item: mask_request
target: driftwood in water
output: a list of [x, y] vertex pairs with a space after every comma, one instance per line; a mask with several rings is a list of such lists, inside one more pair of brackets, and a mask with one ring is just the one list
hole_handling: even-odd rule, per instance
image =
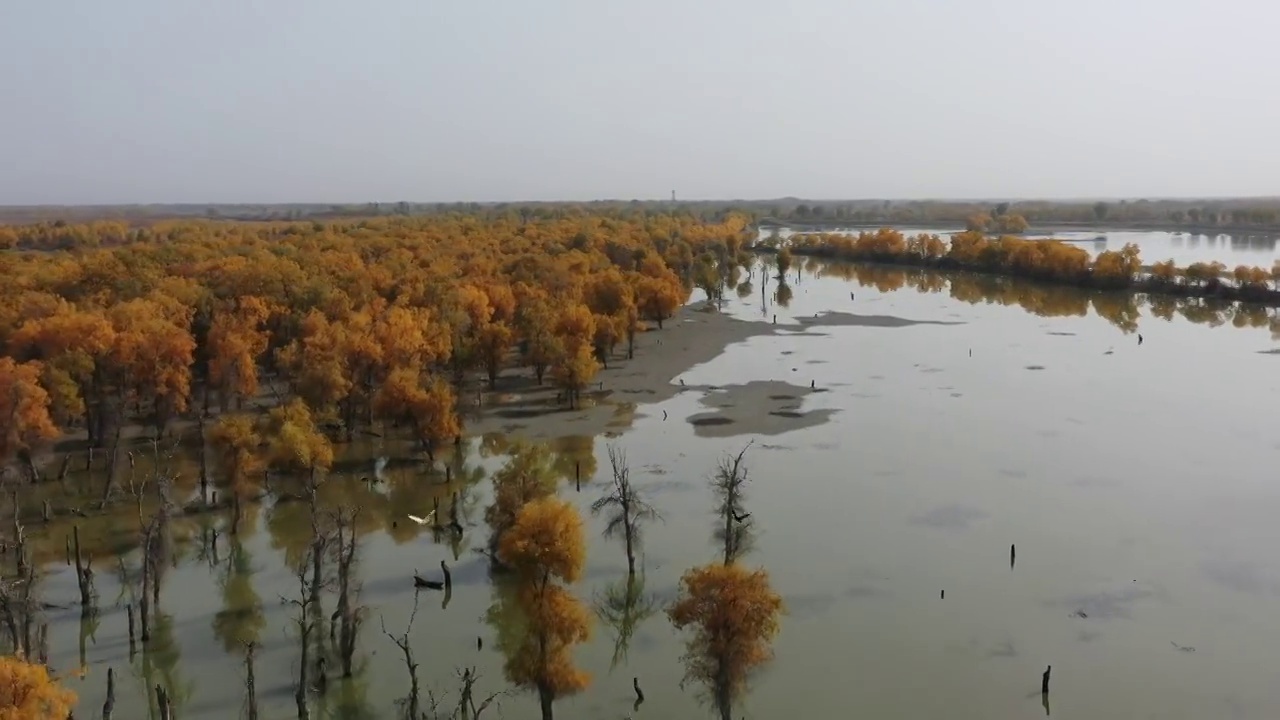
[[444, 588], [444, 583], [435, 581], [428, 580], [419, 575], [415, 574], [413, 576], [415, 588], [422, 588], [436, 590], [440, 590]]

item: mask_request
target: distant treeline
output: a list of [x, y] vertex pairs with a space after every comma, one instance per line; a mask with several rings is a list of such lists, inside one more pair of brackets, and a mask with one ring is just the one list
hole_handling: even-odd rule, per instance
[[1133, 200], [1074, 202], [1038, 201], [998, 202], [938, 201], [885, 201], [775, 203], [763, 208], [753, 205], [751, 209], [760, 216], [760, 224], [829, 227], [842, 224], [857, 225], [880, 225], [943, 224], [969, 227], [1008, 215], [1019, 215], [1032, 225], [1060, 224], [1093, 227], [1137, 227], [1183, 229], [1201, 231], [1280, 228], [1280, 197], [1203, 200]]
[[470, 202], [438, 203], [405, 202], [254, 204], [172, 204], [69, 206], [0, 206], [0, 224], [24, 224], [61, 221], [82, 223], [94, 220], [114, 220], [134, 225], [179, 218], [267, 221], [452, 214], [498, 217], [511, 215], [538, 220], [558, 219], [574, 213], [671, 212], [685, 213], [703, 220], [720, 220], [735, 212], [763, 225], [832, 226], [935, 224], [965, 226], [978, 216], [993, 218], [1017, 214], [1033, 225], [1059, 224], [1064, 226], [1177, 228], [1200, 231], [1280, 229], [1280, 198], [1136, 199], [1073, 201], [1033, 200], [814, 200], [785, 198], [769, 200], [604, 200], [585, 202]]
[[898, 231], [886, 228], [853, 236], [845, 234], [798, 234], [785, 241], [775, 236], [755, 246], [756, 250], [778, 253], [777, 261], [781, 275], [793, 264], [792, 255], [982, 272], [1105, 290], [1132, 290], [1188, 297], [1211, 297], [1280, 306], [1280, 260], [1270, 269], [1240, 265], [1230, 272], [1221, 262], [1197, 262], [1182, 268], [1167, 260], [1144, 268], [1137, 245], [1128, 244], [1120, 250], [1104, 251], [1093, 258], [1080, 246], [1062, 241], [1028, 239], [1009, 236], [991, 237], [973, 230], [952, 235], [949, 243], [934, 235], [906, 236]]

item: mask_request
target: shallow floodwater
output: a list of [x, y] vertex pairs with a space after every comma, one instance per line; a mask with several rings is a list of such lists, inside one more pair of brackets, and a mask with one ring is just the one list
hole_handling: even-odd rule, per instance
[[[1270, 268], [1273, 262], [1280, 258], [1280, 236], [1265, 233], [1212, 235], [1193, 233], [1175, 233], [1159, 231], [1079, 231], [1048, 233], [1039, 232], [1033, 228], [1028, 237], [1049, 237], [1078, 244], [1092, 255], [1108, 250], [1119, 250], [1129, 243], [1138, 244], [1144, 264], [1172, 260], [1181, 267], [1195, 262], [1221, 262], [1232, 268], [1240, 264]], [[964, 228], [914, 227], [903, 226], [896, 228], [908, 236], [925, 233], [947, 236]], [[838, 230], [829, 231], [856, 234], [868, 229]], [[781, 237], [789, 237], [793, 232], [787, 228], [779, 231]], [[760, 232], [761, 239], [767, 237], [773, 230], [767, 229]]]
[[[740, 343], [680, 376], [689, 385], [728, 387], [772, 379], [808, 391], [798, 412], [831, 410], [828, 422], [767, 436], [698, 437], [686, 418], [707, 411], [700, 389], [639, 409], [632, 427], [614, 439], [567, 438], [555, 445], [562, 494], [586, 510], [609, 471], [603, 445], [614, 441], [628, 452], [634, 476], [666, 518], [648, 534], [644, 563], [647, 589], [660, 604], [670, 600], [683, 570], [716, 559], [707, 476], [720, 456], [753, 440], [747, 505], [758, 525], [755, 549], [743, 562], [765, 567], [788, 604], [773, 663], [759, 674], [734, 716], [977, 720], [1041, 716], [1040, 674], [1052, 664], [1051, 712], [1056, 718], [1273, 718], [1280, 715], [1280, 689], [1272, 677], [1278, 637], [1280, 488], [1272, 479], [1280, 444], [1269, 431], [1280, 375], [1268, 328], [1197, 324], [1176, 313], [1166, 321], [1139, 307], [1142, 342], [1099, 315], [1041, 317], [1013, 304], [964, 303], [949, 296], [947, 277], [929, 276], [941, 292], [893, 289], [882, 273], [846, 281], [838, 267], [812, 263], [792, 275], [789, 307], [775, 303], [776, 280], [725, 302], [725, 311], [745, 319], [797, 326]], [[162, 681], [177, 691], [183, 720], [236, 717], [243, 694], [238, 640], [256, 631], [258, 694], [267, 718], [290, 718], [298, 652], [285, 597], [297, 597], [297, 581], [283, 564], [283, 552], [300, 552], [308, 531], [295, 507], [265, 509], [243, 538], [239, 577], [229, 584], [226, 537], [216, 570], [190, 550], [164, 586], [165, 634], [147, 657], [157, 672], [143, 683], [144, 654], [130, 663], [122, 607], [109, 565], [97, 573], [104, 610], [84, 651], [89, 672], [71, 683], [83, 699], [76, 717], [98, 717], [108, 665], [119, 673], [117, 717], [143, 717], [142, 687]], [[484, 544], [488, 473], [505, 462], [502, 438], [469, 442], [462, 474], [477, 481], [465, 501], [467, 540], [458, 551], [402, 519], [391, 535], [370, 531], [361, 543], [362, 602], [371, 609], [362, 633], [357, 681], [330, 689], [331, 717], [386, 718], [409, 684], [397, 649], [380, 628], [401, 633], [415, 601], [409, 575], [451, 563], [455, 588], [447, 609], [440, 593], [422, 592], [412, 637], [424, 688], [452, 691], [454, 667], [476, 665], [481, 696], [505, 686], [494, 628], [484, 619], [495, 598], [482, 558], [466, 546]], [[597, 622], [594, 639], [576, 656], [595, 676], [589, 691], [555, 704], [558, 718], [703, 717], [695, 688], [680, 689], [682, 640], [660, 611], [640, 624], [625, 660], [610, 672], [614, 630]], [[377, 497], [354, 480], [335, 486], [386, 517], [430, 510], [431, 480], [412, 467], [383, 469], [387, 488]], [[588, 572], [575, 591], [585, 600], [626, 576], [623, 549], [598, 537], [601, 523], [591, 520]], [[77, 665], [79, 612], [54, 614], [50, 653], [60, 669]], [[44, 594], [53, 603], [75, 600], [74, 577], [58, 562]], [[525, 693], [503, 700], [504, 717], [536, 716], [536, 699]], [[800, 323], [826, 311], [867, 317], [807, 327]], [[631, 677], [639, 677], [647, 702], [634, 712]], [[375, 473], [372, 459], [344, 468], [352, 477]], [[361, 446], [352, 455], [396, 454], [396, 447]], [[571, 478], [578, 462], [586, 480], [576, 493]], [[885, 318], [953, 324], [906, 324]]]

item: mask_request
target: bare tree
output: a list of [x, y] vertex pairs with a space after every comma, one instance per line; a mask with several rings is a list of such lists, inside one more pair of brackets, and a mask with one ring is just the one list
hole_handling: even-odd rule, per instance
[[255, 662], [258, 645], [254, 642], [243, 643], [245, 658], [245, 675], [244, 679], [245, 689], [245, 698], [242, 716], [246, 720], [258, 720], [259, 716], [256, 691]]
[[309, 682], [311, 640], [319, 613], [317, 601], [318, 594], [313, 585], [313, 578], [308, 578], [308, 570], [312, 569], [312, 554], [323, 550], [323, 542], [318, 538], [313, 536], [313, 541], [295, 572], [299, 585], [298, 598], [281, 598], [299, 609], [295, 621], [299, 633], [300, 661], [294, 697], [299, 720], [309, 720], [309, 711], [307, 703], [307, 693]]
[[745, 511], [744, 502], [745, 487], [748, 480], [748, 471], [743, 462], [746, 453], [753, 443], [749, 442], [738, 454], [723, 456], [711, 480], [712, 488], [719, 501], [716, 513], [721, 522], [717, 524], [716, 537], [723, 544], [724, 565], [730, 565], [747, 552], [750, 546], [752, 524], [749, 513]]
[[661, 519], [660, 515], [630, 481], [629, 468], [625, 452], [612, 443], [607, 449], [612, 471], [613, 484], [610, 494], [596, 500], [590, 508], [593, 514], [609, 511], [608, 519], [604, 532], [605, 538], [612, 538], [621, 533], [624, 540], [628, 564], [628, 574], [633, 577], [636, 572], [635, 554], [642, 546], [642, 529], [643, 523]]
[[400, 701], [404, 712], [403, 717], [407, 720], [420, 720], [421, 715], [419, 709], [419, 682], [417, 674], [418, 665], [414, 657], [410, 643], [409, 637], [418, 609], [418, 593], [415, 593], [413, 607], [407, 624], [404, 633], [399, 636], [392, 635], [386, 628], [384, 618], [380, 618], [380, 622], [383, 632], [402, 652], [406, 668], [410, 678], [410, 693]]
[[338, 590], [337, 606], [330, 629], [330, 636], [333, 641], [336, 627], [338, 653], [342, 666], [342, 677], [352, 677], [352, 665], [358, 631], [365, 611], [357, 602], [360, 587], [358, 581], [353, 581], [352, 573], [356, 563], [358, 543], [355, 524], [359, 509], [350, 511], [340, 510], [333, 516], [336, 526]]

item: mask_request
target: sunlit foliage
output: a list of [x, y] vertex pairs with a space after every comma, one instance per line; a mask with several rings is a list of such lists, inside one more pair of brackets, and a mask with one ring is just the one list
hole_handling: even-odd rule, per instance
[[714, 564], [687, 571], [681, 579], [678, 599], [668, 610], [669, 619], [677, 628], [690, 630], [685, 657], [686, 681], [698, 683], [705, 687], [721, 716], [729, 718], [733, 700], [745, 690], [750, 673], [772, 658], [771, 642], [779, 630], [779, 618], [783, 611], [783, 601], [770, 585], [767, 574], [762, 570], [749, 571], [737, 564]]
[[61, 686], [48, 672], [44, 665], [29, 663], [16, 656], [0, 656], [0, 720], [35, 720], [45, 718], [68, 718], [76, 702], [76, 694]]
[[554, 699], [585, 690], [591, 678], [573, 663], [572, 648], [590, 638], [590, 615], [586, 607], [560, 583], [573, 583], [580, 578], [586, 562], [585, 538], [580, 515], [570, 503], [551, 497], [546, 497], [526, 503], [520, 510], [513, 525], [501, 539], [498, 554], [503, 563], [514, 571], [517, 577], [519, 602], [526, 624], [526, 634], [519, 646], [507, 659], [505, 667], [508, 679], [516, 685], [536, 690], [544, 720], [550, 720]]

